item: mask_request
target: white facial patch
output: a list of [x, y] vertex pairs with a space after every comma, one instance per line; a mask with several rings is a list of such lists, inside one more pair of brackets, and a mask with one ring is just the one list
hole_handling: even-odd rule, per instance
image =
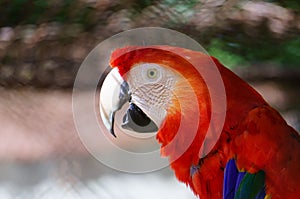
[[130, 89], [132, 102], [138, 106], [148, 117], [152, 119], [155, 124], [160, 127], [165, 118], [167, 113], [167, 109], [171, 101], [173, 94], [173, 89], [176, 81], [178, 77], [173, 71], [157, 64], [153, 63], [142, 63], [133, 67], [126, 75], [126, 79]]

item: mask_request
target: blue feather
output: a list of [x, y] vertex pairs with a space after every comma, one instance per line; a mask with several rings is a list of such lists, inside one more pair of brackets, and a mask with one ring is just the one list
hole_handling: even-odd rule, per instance
[[263, 171], [260, 171], [254, 174], [252, 174], [245, 172], [239, 172], [236, 166], [235, 160], [231, 158], [226, 165], [224, 174], [223, 193], [223, 198], [226, 199], [264, 199], [265, 195], [266, 195], [265, 190], [265, 186], [264, 182], [265, 176]]
[[230, 159], [232, 160], [229, 160], [226, 166], [224, 174], [224, 179], [223, 194], [223, 198], [226, 199], [233, 199], [235, 194], [236, 183], [238, 175], [238, 173], [239, 173], [235, 163], [234, 159]]
[[235, 190], [235, 194], [237, 192], [240, 185], [246, 173], [247, 172], [239, 172], [238, 175], [236, 182]]

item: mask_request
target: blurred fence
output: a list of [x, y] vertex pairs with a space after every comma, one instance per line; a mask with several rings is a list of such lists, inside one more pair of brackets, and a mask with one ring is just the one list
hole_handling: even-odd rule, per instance
[[[245, 58], [252, 63], [274, 60], [282, 64], [286, 62], [290, 65], [297, 65], [298, 61], [300, 41], [298, 37], [300, 30], [299, 3], [293, 6], [292, 1], [276, 1], [272, 3], [255, 1], [219, 0], [144, 0], [140, 1], [130, 0], [121, 1], [111, 0], [42, 1], [38, 0], [5, 0], [0, 2], [0, 85], [7, 87], [29, 86], [49, 88], [70, 88], [73, 84], [76, 73], [81, 63], [88, 53], [96, 44], [118, 32], [138, 27], [151, 26], [157, 26], [175, 29], [187, 34], [198, 41], [214, 55], [225, 61], [229, 59], [228, 64], [241, 65], [246, 63], [238, 61]], [[233, 56], [225, 51], [232, 52], [238, 56]]]

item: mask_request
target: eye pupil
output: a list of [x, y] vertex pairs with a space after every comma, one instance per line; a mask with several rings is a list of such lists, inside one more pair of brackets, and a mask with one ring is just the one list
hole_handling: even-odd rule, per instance
[[150, 71], [150, 76], [154, 76], [155, 74], [155, 72], [154, 71]]
[[156, 77], [157, 72], [156, 69], [150, 69], [149, 71], [148, 69], [147, 75], [148, 73], [148, 77], [152, 79]]

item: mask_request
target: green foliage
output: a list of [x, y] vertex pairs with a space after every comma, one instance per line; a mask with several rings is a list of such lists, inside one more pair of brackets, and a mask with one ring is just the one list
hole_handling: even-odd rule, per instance
[[238, 67], [243, 66], [249, 66], [253, 64], [260, 63], [271, 63], [280, 67], [288, 68], [293, 67], [300, 67], [300, 39], [298, 37], [283, 41], [277, 41], [271, 37], [266, 38], [250, 39], [244, 38], [240, 40], [235, 37], [231, 37], [227, 36], [227, 37], [220, 39], [213, 39], [207, 48], [209, 53], [217, 58], [225, 65], [230, 68]]
[[198, 0], [162, 0], [162, 4], [171, 6], [178, 5], [184, 5], [188, 8], [191, 8], [195, 6], [196, 4], [197, 2], [198, 4]]
[[46, 11], [48, 6], [48, 2], [46, 1], [40, 0], [36, 0], [34, 1], [33, 2], [32, 15], [29, 15], [27, 19], [27, 22], [30, 23], [37, 23], [42, 16], [45, 11]]
[[281, 51], [276, 60], [279, 63], [283, 66], [289, 66], [300, 67], [300, 39], [298, 36], [297, 38], [290, 40], [280, 46], [282, 50]]
[[149, 6], [154, 4], [156, 1], [154, 0], [138, 0], [136, 1], [135, 1], [134, 5], [134, 9], [139, 11]]
[[293, 10], [299, 13], [300, 5], [300, 1], [298, 0], [264, 0], [271, 3], [275, 3], [279, 5]]
[[58, 4], [50, 6], [50, 1], [42, 0], [16, 0], [8, 1], [0, 1], [0, 26], [15, 26], [21, 24], [39, 24], [44, 22], [55, 21], [66, 24], [71, 23], [77, 23], [81, 24], [85, 28], [89, 27], [96, 21], [90, 18], [93, 9], [87, 5], [82, 4], [81, 5], [79, 1], [65, 0], [58, 2]]
[[[184, 29], [184, 26], [181, 31], [187, 33], [188, 35], [197, 34], [198, 40], [201, 40], [201, 34], [206, 40], [211, 42], [206, 47], [211, 55], [216, 57], [223, 63], [230, 68], [241, 66], [249, 66], [256, 63], [268, 62], [283, 67], [300, 67], [300, 38], [296, 36], [283, 40], [278, 38], [274, 38], [267, 28], [263, 28], [269, 26], [267, 22], [256, 28], [256, 35], [252, 37], [242, 31], [238, 31], [243, 27], [231, 27], [226, 34], [226, 30], [220, 33], [209, 32], [203, 36], [203, 32], [199, 33], [196, 31], [192, 32]], [[95, 14], [98, 11], [81, 1], [66, 0], [62, 0], [54, 4], [47, 0], [0, 0], [0, 27], [7, 26], [16, 26], [20, 24], [39, 24], [45, 22], [51, 22], [55, 21], [64, 24], [70, 24], [74, 23], [79, 25], [85, 31], [89, 30], [99, 23], [99, 15]], [[113, 13], [125, 8], [130, 8], [133, 12], [132, 18], [139, 17], [139, 14], [146, 8], [155, 4], [159, 4], [179, 13], [181, 25], [185, 18], [188, 19], [194, 11], [194, 7], [199, 4], [199, 0], [127, 0], [125, 5], [117, 4], [110, 8], [110, 12]], [[295, 13], [299, 12], [300, 5], [300, 1], [290, 0], [265, 0], [279, 5], [293, 9]], [[174, 17], [174, 27], [177, 27], [177, 14]]]
[[171, 8], [172, 8], [179, 13], [191, 12], [191, 10], [198, 2], [198, 0], [164, 0], [161, 2], [164, 6], [165, 5]]
[[[7, 17], [8, 25], [13, 25], [17, 24], [18, 21], [21, 21], [24, 16], [22, 15], [24, 7], [27, 2], [27, 0], [15, 0], [10, 2], [6, 1], [1, 2], [0, 6], [3, 10], [3, 12], [2, 13]], [[5, 19], [3, 17], [1, 21]], [[1, 7], [5, 7], [5, 9], [4, 9]]]
[[226, 66], [231, 69], [237, 66], [243, 66], [247, 65], [247, 62], [242, 56], [226, 50], [226, 47], [227, 43], [223, 42], [219, 39], [216, 39], [212, 41], [208, 48], [208, 51], [210, 55], [215, 57], [219, 60]]
[[72, 1], [70, 0], [64, 0], [62, 5], [61, 8], [57, 14], [54, 19], [56, 21], [58, 21], [62, 23], [65, 23], [69, 21], [69, 14], [71, 10], [70, 10], [72, 3]]
[[39, 22], [43, 17], [44, 13], [47, 11], [49, 4], [48, 6], [48, 1], [38, 0], [3, 0], [5, 1], [0, 1], [0, 15], [1, 17], [0, 22], [0, 26], [12, 26], [20, 24], [35, 24]]

